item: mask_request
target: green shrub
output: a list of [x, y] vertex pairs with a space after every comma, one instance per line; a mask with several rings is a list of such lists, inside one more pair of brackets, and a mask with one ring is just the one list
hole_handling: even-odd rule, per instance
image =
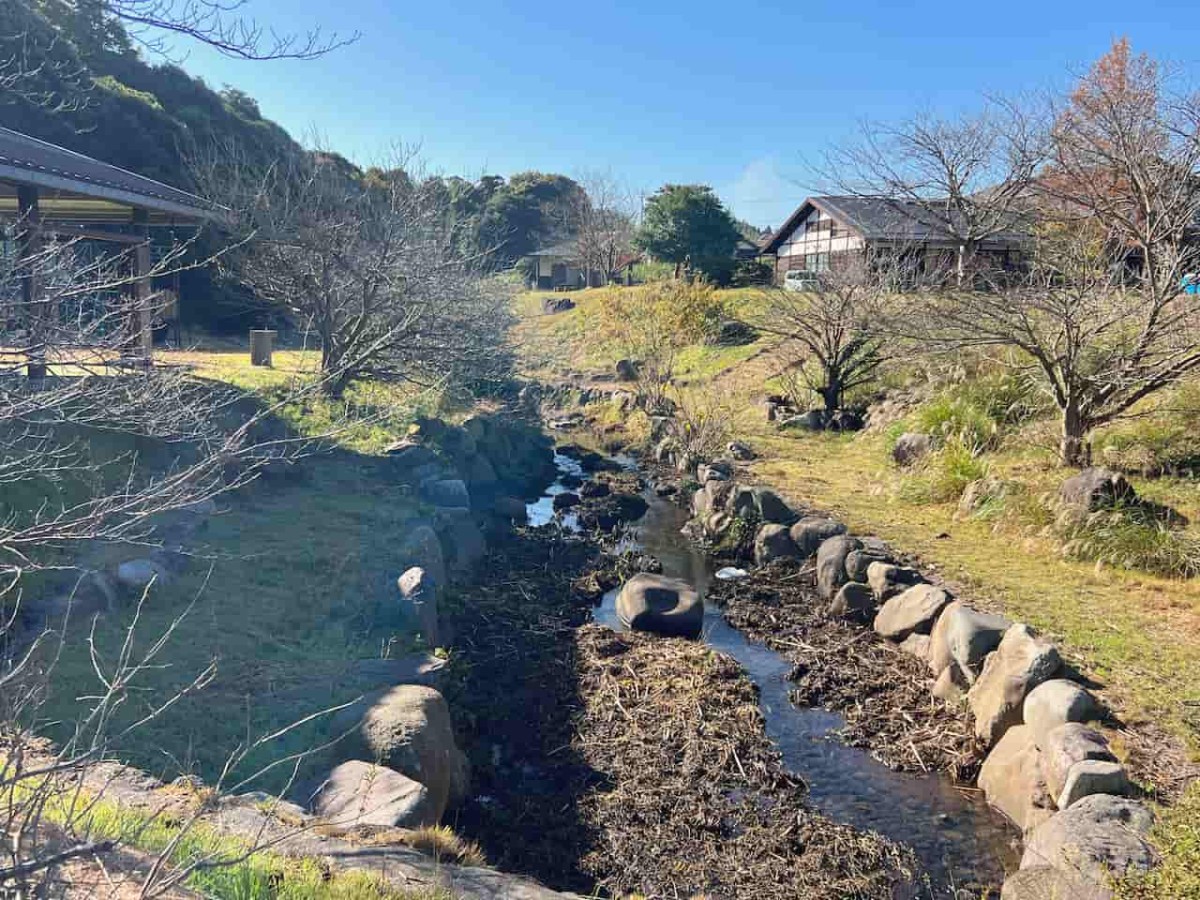
[[1142, 571], [1167, 577], [1186, 579], [1200, 575], [1200, 538], [1172, 527], [1140, 504], [1095, 513], [1080, 523], [1065, 525], [1063, 531], [1065, 539], [1064, 554], [1076, 559], [1098, 561], [1117, 568]]
[[981, 448], [992, 448], [997, 441], [1000, 429], [999, 423], [989, 417], [986, 412], [965, 399], [948, 394], [943, 394], [920, 407], [913, 418], [914, 430], [931, 435], [937, 443], [948, 444], [955, 441], [970, 446]]
[[933, 502], [941, 503], [957, 500], [969, 484], [988, 475], [989, 467], [986, 461], [981, 458], [979, 445], [970, 444], [959, 435], [955, 435], [946, 441], [940, 449], [928, 455], [922, 462], [917, 472], [905, 480], [901, 490], [902, 498], [914, 503]]

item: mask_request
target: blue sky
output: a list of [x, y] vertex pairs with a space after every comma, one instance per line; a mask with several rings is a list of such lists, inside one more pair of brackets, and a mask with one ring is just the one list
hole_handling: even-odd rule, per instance
[[422, 160], [432, 171], [469, 176], [535, 169], [573, 174], [607, 169], [635, 190], [649, 191], [666, 181], [711, 183], [736, 214], [762, 226], [776, 226], [815, 185], [810, 166], [827, 144], [846, 138], [863, 118], [892, 120], [916, 111], [969, 110], [983, 93], [1011, 94], [1063, 86], [1121, 35], [1129, 35], [1134, 47], [1196, 72], [1200, 19], [1190, 3], [1010, 0], [1000, 3], [793, 0], [776, 8], [764, 3], [653, 2], [488, 3], [477, 0], [424, 3], [371, 0], [252, 0], [247, 8], [259, 21], [282, 30], [360, 31], [359, 42], [314, 61], [241, 62], [190, 46], [182, 65], [214, 86], [233, 84], [258, 98], [263, 112], [297, 135], [319, 134], [324, 144], [363, 164], [380, 159], [397, 143], [420, 144]]

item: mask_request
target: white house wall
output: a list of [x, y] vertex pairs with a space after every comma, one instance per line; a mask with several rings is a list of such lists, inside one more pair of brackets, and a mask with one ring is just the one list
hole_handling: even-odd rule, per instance
[[[838, 253], [861, 249], [865, 244], [858, 234], [849, 231], [845, 227], [818, 209], [814, 209], [805, 220], [801, 221], [785, 241], [778, 247], [777, 254], [779, 258], [821, 253]], [[832, 221], [837, 229], [836, 237], [830, 230], [818, 231], [808, 231], [808, 222]]]

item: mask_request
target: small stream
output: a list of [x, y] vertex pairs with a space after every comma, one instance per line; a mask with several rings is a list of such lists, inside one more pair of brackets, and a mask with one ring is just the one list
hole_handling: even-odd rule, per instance
[[[706, 603], [703, 641], [737, 660], [757, 686], [767, 734], [779, 746], [786, 768], [806, 781], [812, 803], [831, 818], [860, 829], [873, 830], [913, 848], [929, 877], [933, 897], [980, 896], [981, 886], [998, 886], [1019, 861], [1016, 833], [1000, 814], [990, 809], [976, 793], [958, 788], [947, 776], [896, 773], [861, 750], [844, 745], [835, 735], [844, 723], [839, 715], [824, 710], [795, 707], [789, 698], [791, 664], [783, 656], [747, 638], [726, 623], [720, 609]], [[625, 537], [626, 546], [636, 547], [662, 561], [664, 575], [688, 580], [704, 596], [714, 575], [713, 562], [680, 532], [689, 515], [677, 503], [646, 493], [649, 511]], [[531, 525], [554, 522], [553, 496], [568, 489], [556, 482], [529, 510]], [[623, 628], [615, 613], [616, 591], [611, 591], [595, 613], [595, 620], [618, 631]], [[562, 475], [582, 475], [576, 460], [556, 455]], [[570, 513], [558, 517], [564, 528], [578, 527]], [[632, 459], [620, 459], [623, 466], [636, 467]]]

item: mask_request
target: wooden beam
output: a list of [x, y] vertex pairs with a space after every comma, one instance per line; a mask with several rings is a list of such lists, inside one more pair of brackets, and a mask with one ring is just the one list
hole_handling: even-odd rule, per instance
[[134, 226], [143, 240], [134, 249], [134, 295], [136, 314], [136, 354], [149, 363], [153, 355], [152, 309], [151, 258], [151, 251], [148, 228], [148, 216], [145, 210], [134, 210]]
[[38, 188], [22, 184], [18, 189], [19, 230], [17, 239], [18, 249], [18, 270], [21, 274], [22, 298], [27, 335], [27, 374], [30, 379], [44, 379], [47, 373], [46, 355], [47, 343], [48, 310], [44, 308], [43, 285], [38, 269], [40, 262], [37, 258], [41, 249], [42, 235]]

